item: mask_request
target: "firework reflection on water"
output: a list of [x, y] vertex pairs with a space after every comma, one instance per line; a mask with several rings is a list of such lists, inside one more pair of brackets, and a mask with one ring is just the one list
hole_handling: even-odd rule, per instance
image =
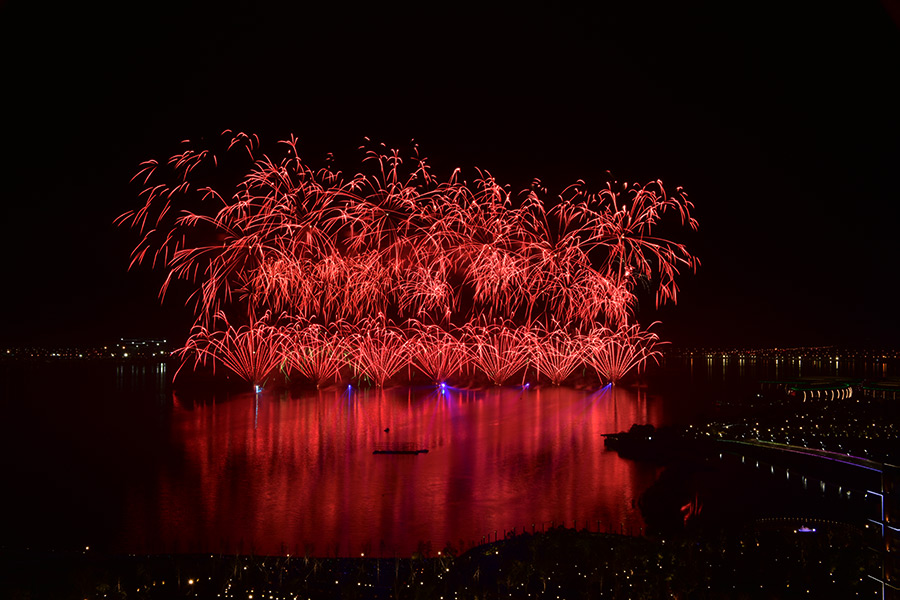
[[[158, 471], [145, 490], [132, 489], [121, 545], [129, 551], [278, 552], [354, 555], [411, 554], [421, 541], [430, 541], [437, 551], [449, 541], [456, 547], [478, 542], [489, 533], [566, 523], [586, 526], [639, 531], [642, 523], [635, 499], [654, 481], [656, 467], [624, 460], [604, 449], [602, 433], [626, 429], [634, 422], [661, 422], [661, 404], [647, 397], [645, 390], [609, 386], [593, 393], [565, 388], [459, 390], [449, 387], [377, 390], [333, 389], [291, 397], [241, 395], [224, 401], [186, 402], [170, 416], [175, 459]], [[389, 445], [429, 449], [422, 455], [373, 455], [373, 449]]]

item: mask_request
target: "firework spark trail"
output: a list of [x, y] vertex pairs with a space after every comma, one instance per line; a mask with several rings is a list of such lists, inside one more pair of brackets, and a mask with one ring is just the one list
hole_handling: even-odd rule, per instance
[[412, 332], [409, 345], [410, 359], [416, 367], [432, 381], [437, 384], [444, 382], [454, 376], [469, 370], [471, 365], [471, 358], [468, 347], [458, 337], [436, 325], [424, 325], [414, 320], [412, 327]]
[[229, 324], [227, 318], [222, 312], [217, 315], [224, 329], [211, 331], [200, 325], [196, 325], [185, 345], [180, 351], [183, 359], [193, 355], [196, 365], [211, 362], [214, 366], [218, 361], [236, 374], [249, 382], [255, 387], [264, 383], [269, 376], [284, 363], [288, 339], [282, 328], [265, 323], [270, 317], [266, 314], [263, 321], [253, 321], [248, 325], [235, 328]]
[[373, 381], [377, 387], [383, 387], [386, 381], [408, 365], [409, 359], [408, 341], [404, 333], [380, 315], [378, 319], [370, 319], [362, 322], [354, 333], [349, 336], [348, 345], [353, 368], [358, 377], [364, 377]]
[[538, 372], [542, 374], [555, 385], [561, 385], [583, 362], [584, 343], [581, 336], [570, 334], [565, 327], [558, 327], [548, 330], [537, 330], [531, 338], [531, 347], [532, 359]]
[[[196, 327], [182, 353], [202, 363], [218, 352], [220, 361], [258, 381], [260, 365], [252, 368], [241, 353], [238, 332], [219, 315], [249, 315], [246, 327], [273, 335], [273, 348], [283, 348], [283, 364], [318, 383], [340, 375], [337, 356], [352, 356], [353, 370], [382, 384], [412, 359], [429, 377], [443, 379], [456, 365], [475, 366], [497, 384], [534, 362], [537, 370], [554, 383], [562, 382], [584, 359], [605, 379], [614, 380], [657, 356], [657, 337], [633, 324], [639, 283], [655, 288], [657, 305], [677, 299], [676, 279], [682, 269], [695, 269], [700, 262], [681, 245], [653, 233], [672, 214], [684, 226], [696, 229], [692, 206], [681, 188], [669, 196], [659, 180], [643, 186], [612, 183], [594, 194], [579, 180], [550, 202], [538, 181], [516, 199], [485, 170], [468, 184], [456, 169], [445, 181], [436, 177], [416, 151], [405, 163], [397, 151], [367, 151], [361, 172], [347, 176], [326, 166], [315, 171], [300, 158], [296, 137], [280, 142], [278, 155], [263, 154], [257, 136], [226, 131], [218, 150], [194, 147], [188, 140], [169, 160], [142, 162], [133, 180], [142, 186], [140, 207], [121, 215], [115, 223], [134, 227], [141, 237], [132, 254], [132, 266], [149, 262], [167, 272], [159, 294], [164, 297], [177, 279], [195, 286], [187, 301], [195, 311]], [[465, 351], [426, 328], [438, 324], [444, 332], [459, 331]], [[260, 326], [266, 313], [281, 315], [278, 326]], [[576, 341], [578, 331], [587, 331], [584, 357]], [[426, 345], [445, 349], [447, 357], [432, 357]], [[330, 347], [323, 339], [326, 331], [341, 340]], [[227, 183], [235, 174], [246, 173], [235, 183]], [[322, 343], [322, 355], [310, 349]], [[286, 332], [294, 341], [283, 344]]]
[[289, 336], [291, 343], [288, 352], [289, 365], [304, 377], [315, 383], [318, 387], [323, 385], [333, 377], [337, 382], [341, 370], [347, 362], [348, 350], [346, 344], [347, 337], [339, 325], [328, 329], [320, 324], [297, 321], [291, 325]]
[[642, 329], [636, 324], [623, 326], [615, 331], [603, 328], [590, 332], [585, 342], [585, 361], [595, 369], [601, 380], [615, 384], [627, 373], [633, 369], [643, 369], [649, 361], [657, 362], [661, 354], [659, 347], [662, 343], [656, 334]]
[[533, 333], [526, 327], [510, 327], [504, 324], [491, 324], [493, 325], [466, 326], [465, 338], [470, 346], [473, 365], [496, 385], [502, 385], [516, 374], [525, 370], [531, 357], [532, 339]]

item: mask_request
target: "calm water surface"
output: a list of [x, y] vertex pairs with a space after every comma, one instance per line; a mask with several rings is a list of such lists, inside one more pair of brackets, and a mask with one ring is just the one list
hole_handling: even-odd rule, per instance
[[[638, 531], [643, 526], [636, 499], [654, 481], [658, 468], [625, 460], [604, 449], [602, 433], [627, 429], [633, 422], [667, 423], [677, 410], [643, 386], [579, 391], [567, 388], [456, 390], [442, 394], [431, 388], [348, 391], [344, 389], [291, 394], [195, 396], [171, 393], [164, 365], [60, 364], [4, 364], [3, 369], [3, 468], [14, 484], [13, 511], [7, 512], [4, 544], [89, 546], [128, 552], [198, 551], [202, 552], [313, 553], [321, 555], [409, 554], [425, 541], [436, 551], [448, 543], [466, 547], [495, 532], [563, 524]], [[373, 455], [375, 448], [407, 444], [430, 452], [418, 455]]]
[[[627, 429], [633, 423], [673, 424], [691, 422], [713, 400], [751, 388], [776, 366], [703, 361], [668, 367], [669, 376], [649, 379], [648, 385], [584, 390], [568, 388], [449, 390], [444, 395], [431, 388], [396, 388], [383, 391], [338, 389], [301, 393], [212, 395], [172, 393], [165, 365], [7, 363], [0, 365], [2, 467], [9, 482], [1, 543], [12, 546], [67, 547], [91, 546], [122, 552], [240, 552], [333, 555], [409, 555], [424, 541], [436, 552], [448, 542], [464, 548], [505, 531], [548, 527], [553, 524], [639, 532], [643, 524], [636, 501], [660, 472], [654, 465], [625, 460], [604, 449], [602, 434]], [[374, 448], [402, 444], [430, 451], [420, 455], [373, 455]], [[797, 367], [778, 365], [779, 374]]]
[[[602, 433], [627, 428], [633, 423], [660, 421], [660, 403], [649, 399], [646, 391], [618, 388], [592, 393], [556, 388], [534, 390], [492, 389], [481, 391], [406, 389], [349, 393], [343, 389], [299, 396], [239, 395], [220, 401], [185, 403], [178, 396], [168, 419], [175, 459], [161, 463], [148, 484], [149, 493], [134, 487], [128, 497], [123, 545], [142, 539], [152, 548], [177, 540], [204, 549], [242, 547], [260, 552], [304, 552], [312, 545], [317, 553], [411, 553], [420, 541], [467, 546], [496, 531], [547, 526], [565, 521], [638, 530], [642, 525], [635, 501], [654, 480], [656, 469], [625, 460], [604, 449]], [[421, 455], [373, 455], [373, 450], [388, 444], [429, 450]]]

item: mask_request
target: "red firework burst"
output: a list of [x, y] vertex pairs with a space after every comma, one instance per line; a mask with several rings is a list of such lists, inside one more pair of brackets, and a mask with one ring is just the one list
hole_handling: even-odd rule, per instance
[[471, 358], [469, 348], [456, 336], [435, 325], [423, 325], [414, 321], [409, 346], [410, 357], [412, 361], [432, 382], [439, 384], [461, 373], [468, 371], [471, 365]]
[[619, 381], [631, 370], [644, 368], [648, 361], [658, 362], [661, 352], [659, 348], [661, 344], [657, 335], [636, 325], [623, 325], [615, 330], [602, 328], [592, 331], [585, 341], [585, 359], [596, 371], [602, 380], [615, 384]]
[[[184, 347], [179, 350], [184, 358], [193, 355], [196, 364], [211, 362], [214, 368], [216, 364], [222, 364], [236, 374], [252, 384], [254, 389], [259, 389], [276, 369], [284, 364], [288, 339], [282, 328], [254, 320], [248, 325], [235, 328], [229, 324], [227, 318], [223, 313], [218, 313], [218, 319], [221, 323], [221, 329], [210, 330], [201, 325], [196, 325]], [[263, 320], [269, 319], [267, 314]]]
[[[328, 168], [312, 169], [300, 156], [295, 137], [281, 143], [281, 154], [262, 154], [257, 136], [225, 131], [220, 150], [184, 144], [169, 160], [142, 162], [134, 180], [143, 185], [141, 206], [116, 220], [136, 228], [140, 235], [131, 264], [149, 263], [166, 271], [162, 297], [176, 279], [192, 282], [196, 326], [182, 353], [203, 362], [213, 356], [252, 382], [262, 381], [276, 363], [321, 385], [347, 367], [381, 386], [411, 361], [429, 377], [438, 381], [473, 366], [498, 385], [530, 365], [553, 383], [561, 383], [585, 360], [605, 379], [615, 381], [658, 355], [656, 336], [633, 325], [639, 283], [656, 289], [656, 304], [677, 299], [676, 279], [682, 268], [694, 269], [699, 263], [683, 245], [655, 235], [659, 224], [673, 217], [683, 225], [696, 229], [692, 205], [680, 188], [670, 196], [660, 182], [631, 186], [612, 183], [594, 193], [579, 181], [550, 202], [539, 183], [517, 198], [483, 170], [468, 184], [456, 171], [441, 181], [416, 154], [404, 163], [398, 152], [367, 152], [360, 172], [350, 176]], [[223, 314], [249, 315], [251, 325], [233, 330]], [[238, 350], [253, 343], [268, 360]], [[278, 325], [261, 325], [266, 314], [280, 314]], [[234, 184], [221, 183], [243, 172]], [[594, 331], [586, 337], [569, 332]]]

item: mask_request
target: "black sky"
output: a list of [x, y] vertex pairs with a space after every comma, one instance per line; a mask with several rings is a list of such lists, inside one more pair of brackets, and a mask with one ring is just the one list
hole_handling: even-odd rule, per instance
[[333, 151], [340, 165], [355, 169], [363, 136], [401, 148], [414, 139], [437, 170], [479, 165], [516, 189], [537, 177], [556, 189], [581, 177], [599, 187], [609, 169], [617, 180], [663, 182], [685, 188], [696, 205], [701, 230], [684, 238], [703, 263], [698, 273], [684, 276], [679, 304], [656, 313], [647, 298], [640, 320], [663, 319], [662, 335], [680, 345], [900, 345], [900, 318], [897, 311], [900, 136], [900, 33], [897, 4], [858, 0], [787, 8], [757, 3], [592, 3], [590, 8], [545, 3], [529, 8], [469, 8], [457, 3], [413, 10], [393, 4], [303, 6], [248, 3], [242, 10], [187, 3], [97, 8], [9, 1], [0, 6], [5, 138], [2, 165], [2, 302], [0, 343], [70, 343], [128, 336], [184, 337], [189, 318], [176, 300], [160, 307], [155, 295], [162, 276], [144, 269], [126, 273], [133, 236], [112, 226], [114, 217], [135, 205], [138, 188], [128, 183], [140, 160], [167, 157], [182, 139], [214, 136], [227, 128], [259, 133], [268, 144], [295, 133], [311, 162]]

